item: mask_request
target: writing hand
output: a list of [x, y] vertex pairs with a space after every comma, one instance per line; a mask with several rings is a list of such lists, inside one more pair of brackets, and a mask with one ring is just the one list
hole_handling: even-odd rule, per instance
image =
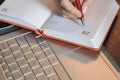
[[[77, 19], [81, 17], [82, 16], [80, 11], [73, 5], [74, 1], [75, 0], [57, 0], [57, 2], [56, 0], [57, 4], [60, 14], [64, 17], [68, 18]], [[94, 0], [83, 0], [82, 5], [82, 11], [84, 15], [85, 15], [88, 9], [91, 5], [93, 1]]]

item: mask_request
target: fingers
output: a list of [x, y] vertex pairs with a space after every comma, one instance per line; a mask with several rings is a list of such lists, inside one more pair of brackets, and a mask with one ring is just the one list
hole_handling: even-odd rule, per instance
[[61, 10], [63, 14], [62, 16], [66, 18], [68, 18], [77, 19], [78, 17], [72, 14], [67, 12], [67, 11], [63, 9]]
[[69, 0], [61, 0], [60, 4], [61, 8], [61, 11], [64, 17], [76, 19], [80, 17], [81, 17], [81, 12], [74, 6], [73, 5]]
[[76, 19], [80, 18], [82, 15], [83, 12], [84, 15], [86, 15], [86, 13], [88, 10], [88, 9], [91, 5], [93, 1], [94, 0], [83, 0], [82, 4], [82, 13], [72, 4], [72, 2], [76, 1], [74, 0], [56, 0], [57, 2], [57, 4], [59, 9], [59, 13], [63, 15], [63, 17], [69, 18]]

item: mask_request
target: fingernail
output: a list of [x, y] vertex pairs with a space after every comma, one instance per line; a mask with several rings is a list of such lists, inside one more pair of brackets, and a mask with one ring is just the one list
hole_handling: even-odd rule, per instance
[[86, 5], [83, 9], [83, 14], [87, 14], [86, 13], [88, 9], [88, 7]]

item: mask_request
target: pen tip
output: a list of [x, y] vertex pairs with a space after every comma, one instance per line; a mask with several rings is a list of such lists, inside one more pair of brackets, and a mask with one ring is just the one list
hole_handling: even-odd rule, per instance
[[82, 17], [81, 21], [83, 26], [84, 26], [84, 19]]

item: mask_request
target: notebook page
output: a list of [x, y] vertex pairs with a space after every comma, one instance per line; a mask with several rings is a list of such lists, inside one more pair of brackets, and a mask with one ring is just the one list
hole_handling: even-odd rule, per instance
[[[107, 32], [114, 17], [115, 16], [118, 9], [118, 6], [115, 1], [113, 0], [94, 0], [94, 2], [90, 9], [89, 10], [86, 15], [85, 24], [84, 28], [83, 26], [79, 24], [79, 21], [74, 21], [70, 19], [67, 19], [63, 18], [60, 16], [56, 14], [53, 14], [51, 17], [42, 28], [46, 30], [46, 33], [48, 30], [48, 34], [50, 33], [49, 30], [52, 32], [56, 31], [55, 35], [56, 35], [57, 38], [57, 32], [60, 33], [60, 32], [63, 33], [63, 37], [66, 34], [70, 35], [68, 36], [66, 35], [65, 39], [67, 39], [67, 37], [71, 37], [71, 41], [75, 41], [72, 38], [73, 36], [76, 37], [77, 40], [78, 38], [78, 42], [75, 43], [79, 43], [80, 42], [79, 40], [82, 40], [83, 37], [83, 41], [86, 37], [87, 40], [85, 41], [93, 43], [94, 47], [96, 47], [100, 46], [100, 43], [101, 45], [103, 39], [107, 33]], [[114, 5], [117, 5], [117, 6], [114, 7]], [[83, 43], [83, 44], [87, 44], [85, 43], [87, 42]], [[54, 36], [53, 32], [52, 35]], [[112, 16], [111, 17], [111, 18], [108, 17]], [[112, 9], [114, 8], [114, 10]], [[107, 26], [106, 24], [107, 22]], [[104, 34], [101, 34], [102, 33]]]
[[[46, 23], [42, 28], [44, 29], [48, 29], [61, 32], [65, 33], [72, 34], [75, 36], [79, 37], [83, 36], [88, 38], [92, 38], [100, 27], [99, 26], [103, 23], [104, 23], [105, 18], [106, 20], [106, 15], [109, 15], [107, 14], [109, 11], [109, 9], [114, 0], [104, 0], [98, 1], [100, 0], [95, 0], [93, 4], [87, 13], [86, 16], [85, 22], [85, 26], [82, 25], [80, 20], [76, 20], [68, 19], [62, 17], [58, 14], [56, 13], [51, 16]], [[86, 36], [82, 34], [83, 31], [87, 31], [90, 32], [89, 35]], [[106, 4], [107, 2], [107, 6]]]
[[[0, 7], [0, 14], [9, 16], [11, 17], [25, 22], [31, 24], [38, 29], [40, 29], [40, 28], [48, 18], [51, 14], [51, 11], [55, 9], [52, 9], [55, 7], [53, 1], [54, 0], [5, 0], [5, 1]], [[7, 9], [7, 11], [3, 11], [3, 9]], [[17, 22], [19, 22], [18, 20]]]

